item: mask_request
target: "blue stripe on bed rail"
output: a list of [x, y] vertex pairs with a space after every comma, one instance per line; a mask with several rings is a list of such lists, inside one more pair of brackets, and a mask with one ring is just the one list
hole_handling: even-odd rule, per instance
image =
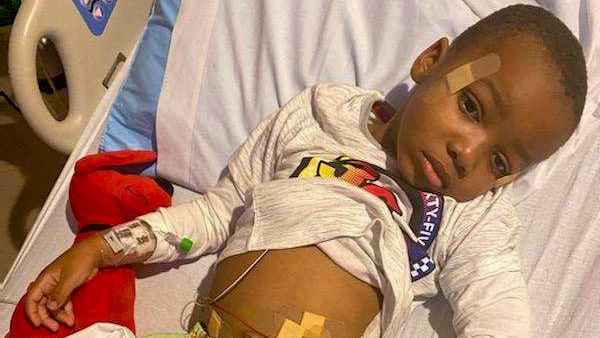
[[[172, 31], [175, 23], [181, 2], [181, 0], [157, 0], [144, 31], [134, 60], [128, 76], [123, 85], [109, 112], [107, 125], [101, 138], [99, 149], [100, 152], [125, 149], [133, 149], [156, 150], [155, 115], [168, 55]], [[146, 169], [145, 174], [156, 175], [156, 166]]]

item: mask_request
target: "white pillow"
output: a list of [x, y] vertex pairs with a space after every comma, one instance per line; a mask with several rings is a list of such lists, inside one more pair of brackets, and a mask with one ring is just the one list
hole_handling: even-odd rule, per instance
[[[438, 1], [432, 0], [410, 1], [382, 0], [374, 7], [370, 1], [288, 0], [269, 1], [255, 0], [242, 3], [235, 1], [220, 1], [184, 2], [175, 25], [163, 88], [159, 101], [157, 127], [159, 157], [158, 170], [160, 175], [196, 191], [201, 191], [215, 184], [225, 167], [229, 157], [261, 119], [273, 112], [299, 91], [317, 82], [344, 82], [381, 90], [392, 104], [400, 105], [414, 84], [408, 75], [415, 56], [441, 36], [452, 38], [483, 17], [510, 4], [523, 3], [538, 5], [535, 1], [494, 0], [490, 1], [464, 0]], [[542, 185], [558, 163], [567, 160], [585, 136], [594, 129], [600, 91], [600, 18], [600, 1], [586, 0], [550, 0], [538, 2], [564, 21], [581, 40], [588, 65], [589, 92], [582, 122], [572, 139], [557, 153], [516, 180], [513, 191], [516, 202], [522, 200]]]

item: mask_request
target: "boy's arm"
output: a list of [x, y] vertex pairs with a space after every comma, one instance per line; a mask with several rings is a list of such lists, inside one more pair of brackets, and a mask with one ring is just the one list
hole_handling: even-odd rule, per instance
[[[243, 208], [246, 193], [255, 185], [271, 179], [275, 171], [285, 146], [297, 133], [299, 129], [304, 127], [298, 117], [307, 114], [294, 114], [298, 111], [310, 111], [312, 87], [296, 96], [277, 112], [261, 123], [232, 157], [229, 164], [229, 174], [222, 178], [216, 186], [194, 201], [180, 205], [167, 208], [139, 217], [137, 224], [122, 224], [79, 242], [46, 267], [28, 289], [25, 302], [26, 312], [28, 316], [36, 326], [44, 325], [54, 331], [58, 330], [58, 321], [71, 326], [74, 321], [74, 316], [69, 298], [73, 290], [92, 278], [101, 267], [144, 262], [164, 262], [193, 257], [219, 250], [225, 243], [233, 229], [236, 213]], [[132, 236], [121, 237], [122, 243], [111, 246], [104, 236], [114, 230], [123, 229], [135, 226]], [[169, 233], [175, 235], [180, 239], [186, 238], [194, 243], [187, 253], [166, 241]], [[141, 245], [134, 244], [139, 238]]]
[[[219, 250], [226, 241], [233, 230], [234, 224], [237, 214], [243, 210], [244, 198], [239, 192], [229, 173], [220, 180], [218, 184], [196, 199], [189, 202], [166, 208], [161, 208], [155, 212], [138, 217], [138, 220], [142, 220], [149, 228], [154, 240], [154, 247], [149, 254], [143, 261], [147, 263], [158, 262], [168, 262], [183, 258], [193, 258], [203, 254], [213, 253]], [[178, 240], [189, 239], [192, 244], [189, 251], [185, 252], [178, 248], [176, 243], [169, 243], [168, 238], [171, 234], [177, 236]]]
[[[167, 262], [184, 258], [190, 258], [209, 253], [214, 253], [221, 249], [234, 229], [237, 218], [244, 209], [246, 195], [255, 185], [272, 179], [281, 158], [284, 148], [303, 126], [305, 114], [296, 114], [300, 110], [305, 112], [311, 109], [310, 103], [313, 89], [308, 88], [290, 100], [276, 113], [270, 116], [259, 125], [230, 159], [227, 173], [218, 184], [197, 199], [190, 202], [167, 208], [161, 208], [156, 212], [138, 217], [150, 226], [156, 238], [156, 246], [151, 256], [144, 262]], [[184, 252], [168, 242], [168, 234], [174, 234], [180, 239], [190, 239], [193, 243], [189, 252]]]
[[470, 224], [456, 224], [439, 277], [439, 282], [445, 296], [454, 310], [453, 324], [457, 337], [531, 337], [530, 316], [525, 284], [520, 269], [520, 264], [517, 247], [518, 228], [519, 224], [509, 199], [505, 198], [492, 208], [473, 225], [473, 219]]

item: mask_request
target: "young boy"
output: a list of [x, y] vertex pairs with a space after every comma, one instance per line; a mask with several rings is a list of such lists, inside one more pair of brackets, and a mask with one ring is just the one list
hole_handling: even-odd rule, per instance
[[[340, 84], [325, 84], [306, 89], [260, 125], [230, 160], [229, 173], [216, 186], [194, 202], [161, 210], [77, 244], [48, 266], [29, 289], [25, 311], [34, 324], [56, 330], [60, 322], [69, 326], [74, 320], [68, 296], [102, 267], [137, 262], [166, 262], [220, 251], [210, 295], [199, 303], [208, 310], [200, 319], [214, 337], [220, 335], [213, 324], [220, 321], [234, 336], [255, 335], [290, 337], [300, 321], [291, 320], [291, 308], [300, 312], [304, 318], [319, 318], [335, 324], [327, 326], [329, 336], [396, 336], [413, 305], [442, 291], [454, 309], [453, 328], [459, 337], [529, 337], [529, 311], [516, 248], [518, 223], [505, 186], [522, 170], [550, 156], [567, 140], [578, 124], [586, 93], [585, 63], [579, 44], [566, 27], [548, 12], [534, 6], [515, 5], [491, 14], [461, 34], [450, 47], [443, 37], [417, 56], [410, 73], [417, 84], [404, 107], [395, 112], [377, 92]], [[295, 336], [320, 336], [323, 331], [302, 331]]]

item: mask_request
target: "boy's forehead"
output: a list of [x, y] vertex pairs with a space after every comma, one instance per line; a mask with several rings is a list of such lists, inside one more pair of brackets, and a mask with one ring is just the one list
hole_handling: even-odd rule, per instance
[[502, 142], [513, 145], [517, 144], [519, 150], [525, 149], [531, 161], [518, 161], [525, 166], [541, 161], [557, 150], [568, 138], [573, 128], [574, 120], [570, 100], [565, 94], [560, 80], [560, 76], [540, 49], [532, 46], [528, 39], [518, 39], [511, 44], [497, 44], [494, 49], [486, 52], [478, 51], [456, 55], [447, 64], [437, 81], [432, 82], [429, 89], [422, 98], [426, 103], [434, 103], [441, 99], [454, 95], [465, 88], [480, 94], [478, 98], [484, 106], [485, 123], [490, 122], [497, 131], [499, 138], [505, 138]]
[[446, 81], [450, 94], [454, 94], [474, 82], [485, 78], [499, 71], [501, 66], [501, 59], [499, 55], [492, 52], [474, 60], [466, 63], [458, 67], [446, 74]]
[[[566, 95], [560, 79], [560, 74], [551, 65], [548, 58], [542, 53], [521, 40], [512, 45], [499, 47], [494, 51], [474, 60], [479, 60], [491, 54], [498, 57], [499, 68], [494, 73], [490, 71], [471, 83], [485, 88], [492, 95], [482, 98], [495, 103], [484, 105], [494, 107], [486, 113], [492, 114], [497, 123], [505, 126], [506, 137], [513, 138], [529, 150], [534, 163], [547, 157], [559, 148], [568, 138], [573, 128], [574, 119], [571, 109], [571, 101]], [[514, 53], [520, 46], [524, 44], [522, 53]]]
[[499, 71], [501, 66], [501, 58], [495, 53], [489, 53], [485, 55], [466, 62], [458, 66], [446, 73], [443, 77], [442, 81], [432, 85], [432, 88], [424, 95], [423, 100], [428, 103], [433, 103], [451, 95], [453, 95], [475, 82], [483, 79]]
[[576, 122], [572, 108], [571, 100], [567, 97], [558, 76], [547, 68], [532, 62], [528, 64], [523, 63], [513, 71], [498, 72], [495, 76], [490, 76], [487, 82], [491, 85], [495, 85], [497, 92], [502, 98], [502, 105], [497, 113], [503, 118], [516, 135], [529, 149], [535, 162], [545, 159], [558, 149], [568, 138], [575, 127]]

